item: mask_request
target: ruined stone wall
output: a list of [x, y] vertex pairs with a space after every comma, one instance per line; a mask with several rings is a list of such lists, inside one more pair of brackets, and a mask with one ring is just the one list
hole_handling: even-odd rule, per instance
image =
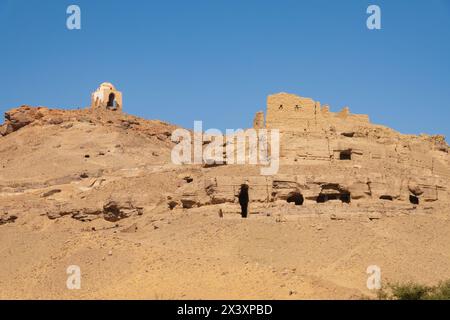
[[255, 116], [253, 123], [253, 128], [256, 129], [261, 129], [265, 128], [264, 112], [260, 111], [256, 113]]
[[[252, 210], [258, 207], [277, 206], [296, 201], [298, 206], [307, 207], [313, 211], [318, 208], [331, 207], [336, 211], [342, 203], [344, 211], [350, 208], [364, 212], [377, 212], [389, 207], [398, 213], [399, 205], [407, 211], [417, 207], [428, 208], [450, 203], [450, 161], [449, 148], [443, 136], [415, 135], [404, 135], [384, 126], [371, 124], [367, 115], [352, 115], [347, 107], [336, 113], [331, 113], [327, 107], [322, 107], [319, 102], [289, 94], [283, 93], [268, 97], [266, 128], [280, 130], [280, 170], [275, 176], [259, 176], [258, 165], [233, 165], [229, 163], [220, 167], [212, 167], [203, 171], [203, 180], [196, 187], [192, 186], [182, 192], [182, 202], [184, 207], [208, 205], [233, 204], [232, 207], [238, 208], [237, 198], [242, 184], [249, 185], [249, 196]], [[257, 112], [252, 126], [257, 129], [264, 128], [264, 113]]]
[[292, 94], [280, 93], [279, 94], [271, 95], [267, 98], [267, 109], [266, 124], [267, 128], [283, 130], [318, 132], [330, 129], [330, 127], [338, 128], [343, 130], [352, 128], [354, 126], [369, 123], [369, 119], [367, 115], [355, 115], [350, 113], [348, 108], [344, 108], [341, 112], [337, 113], [330, 112], [327, 106], [322, 107], [320, 103], [309, 98], [300, 97]]
[[[305, 204], [316, 203], [321, 199], [343, 201], [349, 195], [351, 203], [355, 202], [362, 205], [370, 203], [390, 201], [408, 203], [415, 197], [421, 203], [431, 204], [436, 201], [450, 202], [450, 192], [448, 185], [450, 178], [450, 160], [447, 144], [442, 136], [412, 135], [403, 135], [387, 127], [371, 124], [367, 115], [352, 115], [347, 107], [337, 113], [330, 112], [328, 107], [322, 107], [318, 101], [289, 94], [281, 93], [268, 97], [267, 108], [266, 127], [270, 129], [277, 128], [281, 131], [280, 152], [280, 173], [272, 177], [260, 177], [240, 175], [218, 176], [210, 184], [210, 193], [215, 203], [235, 202], [241, 184], [246, 182], [249, 186], [250, 202], [274, 202], [287, 199], [293, 192], [301, 193]], [[261, 128], [264, 118], [259, 112], [254, 119], [254, 128]]]

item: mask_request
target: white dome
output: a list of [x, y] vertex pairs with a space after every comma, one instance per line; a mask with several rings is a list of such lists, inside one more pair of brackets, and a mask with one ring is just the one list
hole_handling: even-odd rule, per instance
[[100, 87], [107, 87], [113, 90], [115, 90], [114, 84], [113, 86], [112, 84], [108, 82], [105, 82], [101, 84]]

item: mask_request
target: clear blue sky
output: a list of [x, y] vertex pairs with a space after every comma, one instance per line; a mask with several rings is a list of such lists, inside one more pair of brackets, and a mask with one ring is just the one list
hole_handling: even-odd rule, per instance
[[[384, 1], [345, 0], [340, 1], [260, 0], [190, 0], [164, 1], [74, 0], [70, 1], [0, 0], [0, 112], [25, 104], [62, 108], [84, 107], [90, 105], [90, 94], [101, 82], [110, 81], [124, 93], [124, 108], [126, 112], [148, 118], [165, 120], [191, 129], [195, 120], [203, 120], [205, 128], [237, 128], [250, 126], [255, 112], [265, 109], [266, 95], [282, 91], [298, 94], [328, 103], [335, 112], [347, 104], [354, 113], [368, 113], [373, 122], [388, 125], [404, 133], [445, 134], [450, 139], [450, 0], [406, 0]], [[82, 11], [82, 30], [70, 32], [66, 27], [66, 9], [69, 4], [78, 4]], [[366, 9], [369, 4], [378, 4], [382, 11], [382, 31], [371, 31], [366, 28]]]

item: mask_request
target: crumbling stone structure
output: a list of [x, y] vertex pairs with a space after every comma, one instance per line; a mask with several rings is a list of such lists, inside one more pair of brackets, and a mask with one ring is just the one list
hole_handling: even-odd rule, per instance
[[[255, 213], [259, 208], [287, 204], [300, 208], [309, 208], [308, 212], [320, 210], [327, 206], [333, 210], [349, 212], [353, 209], [365, 212], [375, 211], [392, 207], [398, 213], [398, 208], [429, 207], [450, 202], [450, 192], [448, 185], [450, 178], [450, 163], [449, 148], [443, 136], [415, 135], [404, 135], [386, 127], [370, 123], [368, 116], [352, 114], [347, 106], [337, 113], [330, 111], [328, 106], [321, 106], [320, 102], [286, 93], [268, 96], [266, 120], [262, 111], [256, 114], [253, 124], [254, 129], [280, 129], [280, 169], [277, 175], [269, 177], [260, 176], [253, 166], [242, 166], [228, 165], [220, 169], [207, 172], [201, 185], [188, 192], [179, 191], [181, 199], [186, 196], [185, 202], [189, 202], [189, 207], [213, 204], [236, 204], [241, 184], [249, 185], [250, 213]], [[200, 192], [193, 190], [205, 190]]]
[[114, 86], [110, 83], [104, 81], [96, 91], [92, 93], [91, 98], [91, 106], [94, 110], [98, 108], [107, 110], [122, 111], [122, 93], [116, 90]]
[[345, 107], [338, 113], [331, 113], [328, 106], [322, 107], [320, 102], [307, 98], [300, 97], [292, 94], [282, 93], [268, 96], [267, 103], [267, 111], [266, 124], [267, 128], [275, 128], [286, 131], [301, 132], [321, 132], [329, 130], [331, 125], [343, 131], [356, 125], [362, 125], [369, 124], [369, 117], [365, 115], [350, 114], [349, 108]]

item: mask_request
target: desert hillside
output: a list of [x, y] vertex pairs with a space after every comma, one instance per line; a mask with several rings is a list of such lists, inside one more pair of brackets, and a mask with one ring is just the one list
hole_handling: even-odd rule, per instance
[[[441, 136], [404, 136], [388, 128], [373, 125], [364, 117], [343, 112], [335, 116], [322, 106], [317, 117], [317, 103], [282, 95], [269, 99], [267, 123], [262, 125], [260, 115], [255, 118], [255, 128], [275, 126], [286, 120], [289, 125], [282, 133], [280, 173], [273, 177], [261, 177], [258, 165], [174, 165], [171, 160], [171, 134], [176, 126], [156, 120], [146, 120], [116, 111], [96, 109], [62, 110], [24, 106], [7, 112], [0, 130], [0, 292], [0, 299], [75, 299], [79, 298], [198, 299], [319, 299], [357, 299], [376, 294], [366, 288], [367, 266], [376, 265], [381, 268], [383, 283], [412, 281], [433, 284], [450, 278], [450, 209], [448, 201], [449, 163], [448, 146]], [[250, 186], [249, 219], [242, 219], [236, 196], [243, 182]], [[70, 290], [66, 287], [67, 267], [75, 264], [81, 268], [81, 290]], [[314, 108], [309, 117], [278, 116], [291, 105], [292, 110]], [[349, 150], [351, 159], [342, 160]]]

